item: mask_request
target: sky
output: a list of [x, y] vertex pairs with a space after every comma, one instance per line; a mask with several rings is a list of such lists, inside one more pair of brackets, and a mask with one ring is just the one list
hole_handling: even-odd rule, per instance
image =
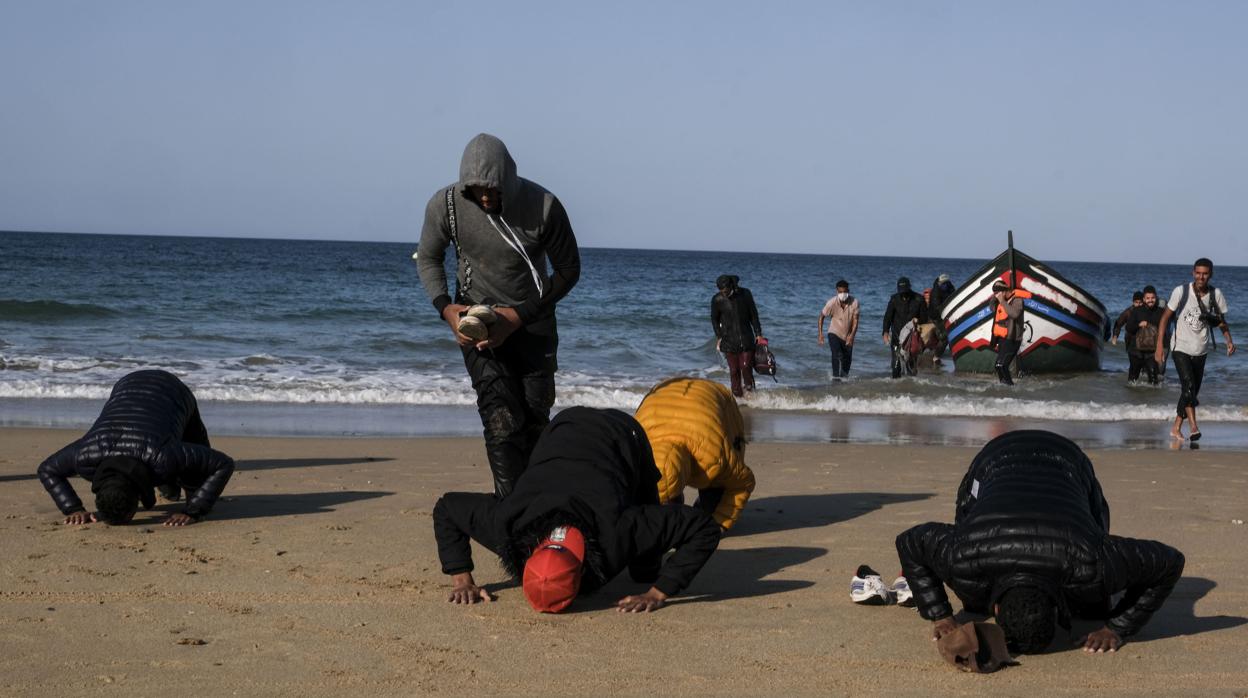
[[1248, 176], [1248, 3], [1123, 1], [707, 2], [369, 2], [0, 0], [0, 230], [416, 242], [429, 196], [455, 179], [463, 146], [479, 131], [505, 140], [521, 174], [560, 196], [582, 246], [988, 258], [1002, 251], [1010, 228], [1019, 248], [1040, 259], [1167, 263], [1208, 256], [1220, 264], [1247, 265]]

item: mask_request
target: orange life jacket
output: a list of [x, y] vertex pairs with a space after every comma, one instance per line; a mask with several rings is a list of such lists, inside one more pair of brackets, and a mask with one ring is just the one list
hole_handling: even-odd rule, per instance
[[[995, 313], [993, 331], [993, 336], [1003, 339], [1008, 337], [1012, 322], [1008, 315], [1004, 304], [998, 302]], [[1015, 298], [1025, 299], [1033, 297], [1030, 292], [1020, 289], [1014, 289], [1013, 294]]]

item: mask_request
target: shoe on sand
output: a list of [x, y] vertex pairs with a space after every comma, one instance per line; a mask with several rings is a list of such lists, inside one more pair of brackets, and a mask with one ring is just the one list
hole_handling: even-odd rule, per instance
[[888, 589], [883, 583], [881, 576], [867, 565], [861, 565], [851, 580], [850, 596], [854, 603], [866, 605], [888, 605], [892, 600]]
[[482, 341], [488, 338], [489, 334], [489, 329], [485, 322], [478, 318], [470, 315], [466, 315], [458, 321], [457, 329], [459, 333], [475, 341]]
[[897, 604], [904, 607], [912, 607], [916, 605], [912, 592], [905, 577], [899, 575], [891, 587], [891, 591]]

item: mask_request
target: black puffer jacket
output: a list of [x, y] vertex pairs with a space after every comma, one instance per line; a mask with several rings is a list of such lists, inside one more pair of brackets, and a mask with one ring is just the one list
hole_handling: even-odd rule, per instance
[[[519, 478], [512, 493], [501, 501], [491, 494], [448, 493], [438, 501], [432, 514], [443, 573], [456, 574], [473, 570], [469, 540], [473, 539], [500, 556], [509, 573], [519, 578], [532, 548], [556, 525], [573, 525], [581, 529], [587, 540], [586, 567], [581, 587], [587, 591], [600, 587], [628, 567], [634, 581], [649, 583], [671, 596], [685, 589], [717, 547], [721, 529], [710, 515], [688, 506], [658, 505], [657, 484], [659, 477], [645, 432], [634, 419], [619, 411], [574, 407], [560, 412], [548, 425], [537, 442], [527, 469]], [[662, 556], [674, 547], [675, 551], [665, 563]]]
[[755, 302], [749, 288], [735, 287], [731, 296], [721, 292], [716, 293], [711, 300], [711, 322], [722, 352], [736, 353], [753, 350], [756, 343], [755, 338], [763, 335]]
[[[1003, 592], [1017, 584], [1046, 588], [1058, 601], [1063, 615], [1102, 620], [1122, 637], [1136, 633], [1162, 604], [1181, 576], [1185, 559], [1180, 552], [1159, 542], [1109, 536], [1109, 511], [1090, 462], [1073, 442], [1047, 431], [1016, 431], [995, 438], [976, 456], [958, 492], [955, 525], [929, 523], [915, 527], [897, 536], [896, 545], [903, 570], [925, 619], [938, 620], [954, 613], [943, 587], [948, 584], [969, 611], [987, 613]], [[1126, 592], [1116, 608], [1108, 608], [1111, 595]]]
[[47, 458], [38, 468], [39, 478], [62, 512], [67, 514], [84, 509], [82, 503], [67, 479], [76, 474], [91, 482], [102, 459], [113, 456], [135, 457], [152, 469], [155, 484], [174, 484], [194, 492], [188, 497], [186, 513], [199, 518], [209, 512], [219, 497], [234, 470], [234, 461], [225, 454], [210, 448], [207, 433], [199, 414], [196, 400], [191, 390], [174, 375], [161, 370], [143, 370], [126, 375], [117, 382], [99, 417], [85, 435]]

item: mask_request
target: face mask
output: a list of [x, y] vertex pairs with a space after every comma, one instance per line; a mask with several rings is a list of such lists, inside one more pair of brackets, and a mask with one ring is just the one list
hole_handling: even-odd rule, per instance
[[841, 292], [837, 294], [838, 300], [843, 303], [847, 301], [849, 297], [849, 292]]

